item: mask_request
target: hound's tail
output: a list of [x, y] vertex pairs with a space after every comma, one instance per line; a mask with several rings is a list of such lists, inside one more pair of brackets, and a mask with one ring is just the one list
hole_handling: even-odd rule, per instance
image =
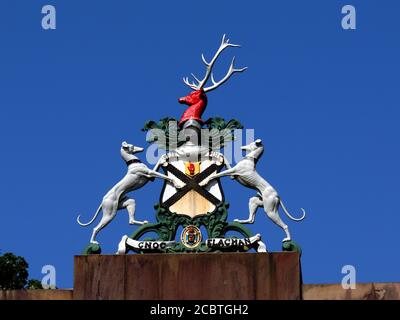
[[80, 220], [80, 214], [77, 218], [77, 223], [82, 226], [88, 226], [94, 222], [102, 208], [102, 204], [101, 203], [97, 210], [95, 214], [91, 220], [87, 223], [82, 223]]
[[296, 221], [302, 221], [306, 216], [306, 212], [302, 207], [301, 209], [303, 213], [303, 215], [299, 218], [295, 218], [290, 214], [281, 200], [280, 199], [280, 204], [282, 208], [285, 213], [291, 220]]

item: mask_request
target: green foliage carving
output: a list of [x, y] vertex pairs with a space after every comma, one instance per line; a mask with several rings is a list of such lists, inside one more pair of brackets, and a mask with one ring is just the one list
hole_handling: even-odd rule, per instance
[[282, 246], [282, 250], [286, 252], [298, 252], [300, 255], [301, 257], [302, 251], [302, 250], [300, 246], [295, 242], [292, 240], [288, 241], [283, 242]]
[[90, 243], [85, 248], [82, 253], [83, 255], [100, 254], [101, 254], [101, 248], [98, 244], [94, 244]]
[[[157, 234], [157, 238], [148, 238], [145, 240], [156, 241], [171, 241], [175, 240], [177, 231], [180, 226], [185, 227], [190, 225], [194, 225], [198, 227], [204, 226], [206, 229], [208, 238], [226, 238], [226, 233], [230, 231], [236, 232], [245, 237], [250, 237], [252, 236], [251, 232], [240, 224], [235, 222], [231, 223], [227, 222], [229, 203], [224, 203], [219, 206], [211, 213], [204, 215], [197, 216], [193, 218], [186, 215], [178, 215], [170, 211], [159, 204], [155, 204], [157, 223], [144, 225], [135, 231], [131, 236], [132, 239], [139, 240], [146, 234], [152, 232]], [[224, 251], [207, 247], [205, 243], [201, 243], [197, 248], [188, 248], [179, 242], [178, 241], [174, 247], [156, 252], [168, 252], [172, 253], [183, 252], [201, 252]], [[144, 251], [139, 251], [137, 252], [144, 253]], [[230, 251], [229, 249], [225, 249], [226, 251]]]
[[213, 118], [209, 118], [205, 123], [206, 128], [211, 129], [223, 130], [228, 129], [228, 130], [243, 129], [243, 125], [237, 120], [235, 119], [229, 120], [227, 123], [224, 118], [219, 117], [215, 117]]
[[147, 139], [146, 139], [148, 143], [157, 143], [159, 148], [165, 150], [173, 149], [182, 145], [185, 141], [179, 138], [179, 134], [181, 130], [178, 125], [176, 119], [168, 117], [160, 119], [158, 122], [152, 121], [147, 121], [142, 129], [143, 132], [148, 132]]
[[[167, 150], [174, 149], [180, 146], [186, 142], [186, 137], [182, 128], [178, 126], [176, 119], [168, 117], [159, 120], [158, 122], [154, 121], [147, 121], [142, 129], [143, 132], [148, 132], [147, 141], [149, 143], [156, 143], [160, 149]], [[234, 129], [243, 129], [242, 125], [238, 120], [234, 119], [227, 121], [223, 118], [219, 117], [213, 117], [204, 122], [204, 128], [209, 130], [206, 132], [201, 132], [201, 143], [203, 146], [207, 146], [212, 150], [218, 150], [223, 147], [227, 143], [234, 140]]]

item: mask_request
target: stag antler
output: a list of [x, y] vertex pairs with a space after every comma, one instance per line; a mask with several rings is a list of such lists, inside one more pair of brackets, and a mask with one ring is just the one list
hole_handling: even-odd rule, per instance
[[[240, 47], [240, 45], [229, 43], [229, 39], [225, 39], [225, 34], [224, 34], [219, 48], [214, 56], [210, 62], [207, 62], [203, 54], [201, 55], [203, 63], [206, 65], [206, 72], [204, 78], [200, 81], [193, 73], [191, 74], [197, 83], [197, 84], [193, 82], [189, 82], [188, 77], [183, 78], [184, 83], [192, 89], [197, 90], [203, 89], [205, 93], [206, 92], [212, 91], [221, 85], [229, 79], [233, 73], [238, 72], [243, 72], [248, 68], [246, 67], [238, 69], [234, 68], [235, 56], [233, 58], [227, 73], [223, 79], [217, 82], [214, 79], [212, 71], [213, 66], [221, 52], [228, 47]], [[204, 86], [210, 77], [213, 84], [211, 86], [204, 88]]]

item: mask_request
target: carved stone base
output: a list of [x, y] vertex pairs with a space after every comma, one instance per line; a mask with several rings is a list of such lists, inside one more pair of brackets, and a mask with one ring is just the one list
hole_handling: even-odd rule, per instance
[[183, 300], [190, 299], [220, 299], [225, 300], [301, 299], [301, 271], [299, 254], [294, 252], [284, 252], [280, 253], [210, 253], [188, 254], [148, 254], [75, 256], [74, 285], [74, 299], [124, 299], [128, 300], [155, 299]]

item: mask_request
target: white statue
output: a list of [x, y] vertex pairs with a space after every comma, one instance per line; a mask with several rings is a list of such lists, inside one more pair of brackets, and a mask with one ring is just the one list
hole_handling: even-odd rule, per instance
[[261, 139], [259, 139], [247, 145], [240, 148], [249, 152], [247, 155], [233, 167], [222, 172], [212, 175], [200, 183], [201, 186], [207, 185], [209, 181], [213, 179], [225, 176], [230, 176], [235, 178], [238, 182], [247, 187], [257, 191], [257, 196], [250, 198], [249, 203], [249, 217], [245, 220], [241, 220], [235, 219], [236, 222], [245, 223], [254, 223], [256, 211], [259, 207], [263, 207], [269, 218], [276, 224], [283, 229], [286, 235], [283, 241], [290, 241], [291, 238], [288, 227], [281, 219], [278, 211], [280, 206], [289, 218], [295, 221], [300, 221], [304, 219], [306, 214], [305, 210], [301, 208], [303, 212], [303, 216], [299, 218], [295, 218], [288, 212], [274, 188], [256, 172], [256, 165], [264, 150]]
[[146, 165], [139, 160], [134, 154], [138, 152], [142, 152], [145, 149], [126, 143], [128, 142], [123, 142], [121, 148], [121, 155], [128, 167], [127, 173], [104, 197], [93, 218], [87, 223], [82, 223], [80, 220], [80, 216], [77, 217], [77, 222], [82, 226], [88, 226], [94, 222], [101, 210], [102, 210], [103, 214], [102, 218], [98, 224], [93, 230], [90, 242], [94, 244], [99, 244], [95, 239], [98, 232], [111, 222], [116, 215], [118, 210], [126, 208], [129, 215], [129, 224], [143, 225], [148, 221], [138, 221], [134, 219], [135, 209], [135, 200], [128, 197], [126, 194], [142, 187], [150, 180], [157, 178], [161, 178], [166, 180], [173, 184], [175, 188], [179, 188], [182, 186], [178, 182], [167, 176], [156, 171], [165, 159], [162, 157], [153, 170], [149, 169]]

